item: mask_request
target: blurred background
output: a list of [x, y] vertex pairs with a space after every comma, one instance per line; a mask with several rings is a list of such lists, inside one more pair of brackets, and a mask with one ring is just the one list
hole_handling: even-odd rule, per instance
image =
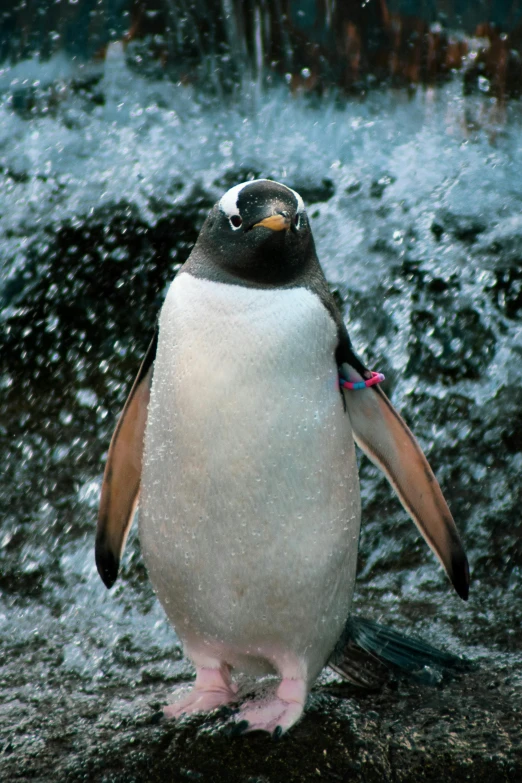
[[[196, 0], [3, 0], [0, 11], [0, 472], [0, 778], [8, 780], [173, 780], [248, 781], [359, 780], [522, 780], [521, 712], [522, 466], [522, 3], [513, 1]], [[267, 744], [266, 738], [229, 739], [225, 717], [197, 718], [179, 726], [156, 721], [158, 709], [193, 673], [150, 588], [133, 527], [116, 587], [108, 593], [95, 572], [93, 545], [100, 484], [110, 436], [150, 338], [168, 284], [188, 256], [208, 210], [228, 186], [260, 176], [283, 181], [303, 194], [322, 263], [357, 349], [371, 368], [386, 373], [386, 391], [416, 433], [441, 483], [469, 554], [472, 572], [471, 600], [461, 603], [382, 476], [359, 454], [363, 515], [355, 611], [469, 658], [479, 668], [459, 680], [432, 688], [392, 678], [376, 693], [357, 692], [326, 672], [313, 693], [307, 715], [282, 744]]]
[[[522, 42], [522, 10], [518, 0], [387, 0], [338, 1], [334, 0], [107, 0], [4, 0], [0, 18], [0, 59], [16, 62], [36, 56], [46, 61], [58, 52], [83, 60], [103, 59], [110, 41], [125, 41], [129, 63], [144, 73], [203, 85], [210, 76], [211, 85], [232, 91], [245, 69], [267, 84], [282, 76], [293, 89], [323, 92], [334, 86], [357, 93], [377, 84], [404, 86], [439, 83], [464, 66], [466, 89], [471, 91], [479, 76], [489, 80], [495, 95], [519, 96], [520, 90], [520, 57]], [[484, 81], [478, 87], [485, 91]]]

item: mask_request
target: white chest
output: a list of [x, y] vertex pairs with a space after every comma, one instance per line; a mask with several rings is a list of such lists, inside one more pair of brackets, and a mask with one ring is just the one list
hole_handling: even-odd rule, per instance
[[337, 371], [334, 355], [337, 337], [335, 324], [318, 298], [306, 289], [258, 290], [195, 279], [185, 272], [171, 286], [161, 314], [159, 340], [147, 425], [140, 534], [151, 578], [181, 636], [197, 626], [223, 637], [223, 628], [241, 638], [251, 635], [244, 623], [253, 622], [257, 630], [268, 605], [279, 608], [279, 623], [298, 633], [303, 603], [315, 602], [316, 622], [326, 611], [318, 595], [326, 596], [328, 611], [339, 612], [338, 601], [344, 601], [347, 613], [354, 572], [360, 510], [357, 473], [349, 417], [345, 414], [337, 384]]

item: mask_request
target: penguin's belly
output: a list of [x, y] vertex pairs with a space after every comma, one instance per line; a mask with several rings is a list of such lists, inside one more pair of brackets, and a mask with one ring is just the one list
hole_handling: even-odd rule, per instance
[[339, 393], [334, 355], [337, 338], [335, 324], [317, 297], [306, 289], [263, 290], [206, 281], [181, 273], [172, 285], [161, 314], [158, 348], [147, 422], [140, 519], [142, 549], [153, 585], [177, 633], [189, 648], [203, 645], [209, 654], [243, 669], [269, 669], [288, 653], [306, 660], [310, 676], [316, 676], [337, 641], [349, 611], [355, 573], [360, 514], [358, 479], [351, 427]]

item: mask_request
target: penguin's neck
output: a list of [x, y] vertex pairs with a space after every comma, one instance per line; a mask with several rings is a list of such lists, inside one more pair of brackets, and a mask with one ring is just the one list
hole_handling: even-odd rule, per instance
[[293, 263], [280, 259], [280, 253], [272, 255], [268, 252], [250, 262], [238, 266], [228, 259], [215, 258], [205, 252], [203, 248], [196, 245], [189, 258], [180, 273], [187, 272], [194, 277], [246, 288], [253, 288], [274, 290], [307, 286], [307, 280], [318, 275], [323, 276], [314, 248], [310, 248], [305, 257]]

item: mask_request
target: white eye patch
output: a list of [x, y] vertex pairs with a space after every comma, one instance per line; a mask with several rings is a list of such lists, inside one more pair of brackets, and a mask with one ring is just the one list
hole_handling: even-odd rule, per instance
[[222, 212], [230, 219], [233, 215], [239, 215], [239, 211], [237, 205], [238, 196], [243, 187], [251, 183], [249, 182], [243, 182], [229, 189], [222, 197], [219, 202], [219, 206]]
[[[237, 204], [240, 191], [247, 185], [251, 185], [257, 182], [271, 182], [271, 180], [261, 179], [263, 180], [253, 180], [241, 183], [228, 190], [222, 197], [219, 202], [219, 206], [222, 212], [230, 219], [232, 216], [240, 214]], [[297, 201], [298, 206], [297, 211], [298, 214], [305, 211], [305, 206], [302, 198], [297, 192], [286, 186], [282, 185], [293, 194]]]
[[299, 193], [290, 188], [288, 188], [292, 193], [295, 197], [297, 201], [297, 213], [298, 215], [303, 212], [305, 211], [305, 205], [303, 200]]

